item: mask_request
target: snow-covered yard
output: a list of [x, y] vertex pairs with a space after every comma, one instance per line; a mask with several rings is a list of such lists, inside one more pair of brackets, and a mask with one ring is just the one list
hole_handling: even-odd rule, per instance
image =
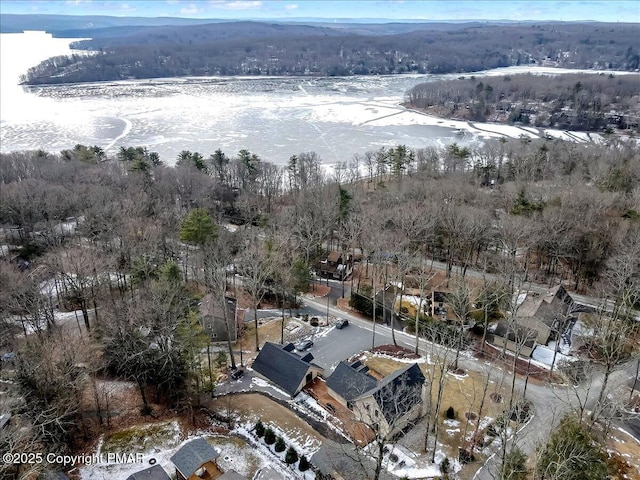
[[[78, 473], [81, 480], [124, 480], [134, 473], [147, 468], [154, 464], [160, 465], [169, 475], [174, 475], [175, 467], [170, 459], [184, 444], [197, 437], [203, 437], [220, 453], [217, 462], [222, 471], [233, 470], [251, 479], [263, 469], [273, 465], [274, 461], [267, 452], [257, 449], [242, 437], [247, 435], [246, 428], [242, 427], [226, 436], [212, 434], [206, 431], [197, 432], [190, 435], [185, 435], [177, 420], [159, 423], [141, 425], [129, 428], [100, 439], [95, 451], [97, 462], [78, 467]], [[132, 454], [129, 461], [110, 461], [109, 454]], [[292, 475], [284, 478], [297, 478]]]

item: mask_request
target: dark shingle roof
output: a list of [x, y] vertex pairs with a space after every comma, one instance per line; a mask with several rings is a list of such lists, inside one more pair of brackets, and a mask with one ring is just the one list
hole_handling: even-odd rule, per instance
[[218, 457], [219, 453], [203, 438], [199, 437], [183, 445], [170, 459], [183, 476], [188, 478], [199, 468], [205, 463]]
[[360, 396], [364, 393], [376, 387], [378, 383], [376, 379], [362, 371], [360, 362], [356, 362], [351, 365], [342, 360], [336, 367], [331, 375], [327, 378], [326, 383], [327, 387], [342, 396], [345, 400], [350, 401]]
[[240, 474], [233, 470], [229, 470], [219, 477], [218, 476], [218, 480], [246, 480], [248, 479], [244, 476], [240, 475]]
[[292, 344], [281, 346], [267, 341], [254, 361], [252, 368], [292, 396], [297, 393], [297, 389], [308, 372], [310, 367], [321, 368], [310, 361], [314, 358], [311, 354], [305, 355], [304, 360], [298, 355], [292, 351]]
[[380, 381], [376, 387], [360, 396], [363, 397], [373, 395], [381, 410], [387, 422], [391, 423], [401, 417], [412, 409], [416, 405], [420, 403], [422, 399], [422, 388], [425, 378], [417, 363], [402, 369], [395, 371]]
[[166, 472], [160, 465], [153, 465], [153, 466], [143, 470], [134, 473], [127, 478], [127, 480], [170, 480], [170, 476]]

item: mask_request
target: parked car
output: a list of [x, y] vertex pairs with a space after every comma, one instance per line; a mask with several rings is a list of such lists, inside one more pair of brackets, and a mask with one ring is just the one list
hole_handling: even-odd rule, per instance
[[307, 350], [309, 348], [313, 345], [313, 341], [309, 339], [307, 339], [302, 341], [296, 346], [296, 350], [301, 351]]
[[330, 413], [335, 414], [336, 412], [336, 408], [330, 403], [326, 403], [326, 407], [327, 409]]
[[335, 326], [337, 329], [341, 329], [349, 325], [349, 324], [348, 320], [340, 318], [336, 321]]
[[242, 369], [236, 369], [230, 375], [232, 379], [240, 379], [244, 374], [244, 370]]

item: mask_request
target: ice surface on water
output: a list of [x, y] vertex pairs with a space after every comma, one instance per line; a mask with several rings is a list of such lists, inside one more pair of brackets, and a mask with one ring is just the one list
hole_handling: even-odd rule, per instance
[[[52, 38], [48, 34], [31, 32], [23, 34], [1, 34], [2, 54], [0, 58], [2, 77], [0, 148], [2, 152], [40, 148], [51, 151], [72, 147], [76, 144], [99, 145], [114, 154], [120, 146], [145, 146], [158, 153], [166, 163], [173, 164], [179, 152], [186, 149], [208, 155], [220, 148], [230, 156], [245, 148], [274, 163], [285, 164], [291, 155], [313, 150], [328, 164], [350, 160], [354, 154], [381, 147], [402, 144], [415, 148], [447, 145], [454, 142], [465, 145], [479, 143], [484, 138], [503, 135], [519, 136], [524, 130], [512, 127], [472, 129], [466, 123], [439, 119], [406, 110], [401, 106], [405, 92], [415, 84], [434, 78], [455, 78], [460, 75], [428, 76], [412, 75], [333, 78], [265, 77], [220, 77], [138, 80], [24, 88], [17, 86], [17, 76], [49, 56], [69, 53], [69, 40]], [[516, 67], [486, 73], [520, 73]], [[457, 128], [465, 128], [468, 134], [463, 137], [454, 135]]]
[[[425, 78], [418, 76], [327, 78], [191, 78], [140, 80], [24, 88], [16, 86], [18, 75], [49, 56], [69, 53], [69, 40], [55, 39], [43, 33], [12, 34], [10, 41], [5, 41], [6, 34], [2, 34], [2, 68], [3, 72], [1, 149], [7, 151], [42, 148], [53, 152], [79, 143], [100, 145], [112, 154], [121, 146], [142, 145], [159, 152], [162, 159], [171, 165], [181, 150], [187, 149], [208, 155], [219, 148], [231, 155], [245, 147], [267, 160], [282, 164], [292, 155], [305, 151], [316, 151], [325, 163], [348, 161], [354, 153], [399, 144], [420, 147], [458, 141], [450, 129], [414, 120], [420, 115], [406, 111], [399, 105], [407, 89]], [[26, 50], [31, 53], [21, 56], [15, 53]]]

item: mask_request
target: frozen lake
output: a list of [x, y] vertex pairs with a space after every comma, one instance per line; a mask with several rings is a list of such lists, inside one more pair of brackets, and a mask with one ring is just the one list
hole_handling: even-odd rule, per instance
[[[69, 53], [69, 40], [52, 38], [43, 32], [29, 32], [21, 34], [0, 34], [1, 55], [0, 148], [2, 152], [37, 149], [57, 151], [79, 144], [99, 145], [112, 154], [121, 146], [145, 146], [158, 153], [166, 163], [173, 164], [180, 150], [198, 151], [206, 157], [219, 148], [230, 156], [245, 148], [274, 163], [285, 164], [291, 155], [314, 150], [326, 164], [349, 160], [354, 154], [381, 147], [402, 144], [416, 148], [447, 145], [454, 142], [473, 145], [493, 136], [504, 134], [516, 137], [528, 131], [516, 127], [484, 126], [480, 129], [472, 128], [467, 123], [439, 119], [404, 109], [401, 105], [405, 92], [415, 84], [440, 77], [427, 75], [323, 78], [280, 77], [276, 78], [231, 78], [227, 77], [138, 80], [26, 88], [18, 86], [18, 75], [50, 56]], [[475, 74], [517, 73], [523, 69], [513, 68]], [[455, 134], [460, 127], [466, 130], [465, 135]]]

